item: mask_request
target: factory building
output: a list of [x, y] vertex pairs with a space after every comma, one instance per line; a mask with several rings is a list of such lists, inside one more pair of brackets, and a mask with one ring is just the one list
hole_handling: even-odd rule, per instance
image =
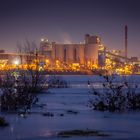
[[40, 48], [40, 52], [43, 56], [44, 54], [47, 60], [48, 58], [52, 64], [57, 60], [62, 63], [65, 64], [80, 63], [78, 64], [85, 65], [98, 65], [98, 52], [99, 46], [101, 43], [101, 41], [99, 37], [97, 36], [92, 36], [88, 34], [86, 34], [84, 43], [74, 44], [65, 44], [53, 42], [48, 41], [48, 39], [41, 39]]
[[73, 63], [77, 63], [84, 64], [84, 45], [82, 44], [54, 44], [52, 48], [52, 59], [53, 61], [58, 60], [61, 62], [68, 64]]

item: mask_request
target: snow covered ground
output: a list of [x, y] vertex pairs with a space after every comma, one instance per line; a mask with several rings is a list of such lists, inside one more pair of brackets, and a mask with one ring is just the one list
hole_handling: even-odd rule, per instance
[[[63, 76], [64, 79], [68, 81], [71, 86], [67, 88], [49, 89], [50, 94], [45, 94], [39, 95], [39, 102], [47, 105], [42, 108], [40, 107], [33, 107], [31, 114], [24, 118], [15, 114], [0, 114], [5, 116], [8, 122], [9, 120], [10, 126], [5, 128], [0, 128], [0, 140], [67, 140], [65, 139], [72, 140], [118, 140], [140, 140], [140, 133], [139, 135], [140, 128], [140, 112], [129, 112], [117, 113], [104, 112], [94, 111], [87, 107], [87, 103], [90, 97], [88, 93], [90, 89], [87, 83], [88, 79], [89, 80], [97, 84], [97, 85], [102, 82], [101, 78], [96, 76], [83, 76], [77, 75], [79, 76]], [[84, 130], [87, 129], [98, 130], [110, 134], [110, 137], [81, 137], [59, 138], [55, 135], [62, 130], [74, 130], [76, 129]], [[54, 113], [54, 117], [43, 116], [42, 113], [49, 112]], [[134, 82], [140, 82], [140, 76], [134, 76]], [[68, 109], [79, 113], [76, 114], [72, 113], [68, 113]], [[63, 114], [64, 116], [60, 115]], [[126, 77], [129, 78], [131, 77]], [[132, 81], [132, 76], [131, 79]]]

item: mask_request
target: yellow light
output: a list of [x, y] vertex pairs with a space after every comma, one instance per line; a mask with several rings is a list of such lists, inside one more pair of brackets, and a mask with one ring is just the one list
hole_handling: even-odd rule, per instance
[[80, 64], [78, 63], [72, 63], [72, 65], [71, 69], [75, 71], [79, 71], [80, 69]]
[[43, 43], [44, 39], [44, 38], [42, 38], [41, 40]]
[[46, 59], [46, 63], [49, 63], [50, 62], [49, 59]]
[[59, 60], [56, 60], [57, 65], [59, 62]]
[[72, 63], [73, 66], [80, 66], [80, 64], [78, 63]]
[[89, 66], [91, 63], [90, 61], [87, 62]]
[[14, 63], [16, 65], [20, 64], [19, 63], [19, 60], [14, 60], [13, 64]]

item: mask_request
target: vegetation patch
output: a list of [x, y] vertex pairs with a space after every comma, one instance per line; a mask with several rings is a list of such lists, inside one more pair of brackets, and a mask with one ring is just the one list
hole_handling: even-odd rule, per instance
[[54, 114], [50, 112], [46, 112], [42, 114], [43, 116], [54, 117]]
[[59, 116], [63, 117], [64, 115], [65, 114], [62, 113], [58, 114]]
[[62, 131], [57, 134], [58, 137], [65, 137], [80, 136], [91, 136], [104, 137], [111, 136], [109, 134], [105, 133], [95, 130], [91, 130], [87, 129], [88, 130], [74, 130], [66, 131]]
[[76, 114], [74, 115], [78, 114], [78, 111], [72, 110], [67, 110], [67, 113], [70, 114]]
[[93, 96], [90, 97], [92, 97], [89, 102], [89, 105], [92, 109], [102, 111], [110, 111], [112, 112], [117, 111], [134, 110], [140, 110], [140, 93], [138, 93], [139, 87], [136, 83], [132, 83], [131, 81], [127, 81], [123, 80], [118, 82], [117, 81], [116, 77], [112, 75], [104, 75], [106, 76], [102, 76], [104, 80], [104, 81], [102, 84], [102, 90], [98, 90], [94, 88], [91, 89], [93, 90], [89, 93]]
[[10, 126], [9, 125], [8, 121], [7, 123], [4, 117], [0, 117], [0, 127]]

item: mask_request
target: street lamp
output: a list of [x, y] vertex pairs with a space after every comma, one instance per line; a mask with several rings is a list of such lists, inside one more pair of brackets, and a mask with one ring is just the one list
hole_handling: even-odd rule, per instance
[[16, 65], [19, 65], [19, 60], [14, 60], [14, 62], [12, 62]]

